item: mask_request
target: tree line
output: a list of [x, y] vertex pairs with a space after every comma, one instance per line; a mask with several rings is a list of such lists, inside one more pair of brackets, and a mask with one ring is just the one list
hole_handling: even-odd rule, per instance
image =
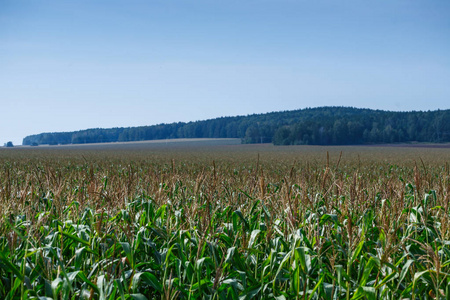
[[240, 138], [243, 143], [272, 143], [276, 145], [338, 145], [416, 142], [429, 142], [433, 143], [450, 142], [450, 110], [397, 112], [346, 107], [319, 107], [244, 116], [224, 117], [201, 121], [176, 123], [134, 127], [105, 129], [99, 128], [82, 130], [73, 132], [62, 132], [44, 133], [28, 136], [23, 139], [23, 145], [58, 144], [73, 144], [119, 142], [182, 138]]

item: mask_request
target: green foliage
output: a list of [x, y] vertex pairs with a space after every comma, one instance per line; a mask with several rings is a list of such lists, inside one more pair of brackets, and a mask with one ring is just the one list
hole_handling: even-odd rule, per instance
[[117, 158], [113, 154], [104, 152], [86, 158], [86, 152], [58, 153], [18, 156], [1, 156], [0, 181], [0, 207], [3, 213], [0, 223], [0, 298], [5, 299], [403, 299], [444, 299], [450, 288], [449, 195], [450, 177], [448, 165], [437, 163], [423, 164], [422, 170], [406, 162], [400, 165], [383, 162], [385, 155], [394, 153], [386, 151], [377, 162], [369, 160], [357, 161], [334, 156], [323, 165], [310, 158], [304, 163], [291, 163], [297, 155], [278, 152], [272, 156], [264, 155], [259, 159], [214, 154], [214, 162], [204, 158], [194, 159], [194, 153], [180, 155], [175, 162], [173, 154], [160, 153], [149, 159], [148, 153]]
[[322, 107], [317, 108], [233, 117], [224, 117], [202, 121], [183, 123], [162, 124], [151, 126], [103, 129], [90, 129], [73, 132], [45, 133], [28, 136], [23, 140], [23, 145], [44, 144], [76, 144], [135, 141], [182, 138], [241, 138], [243, 143], [273, 143], [277, 145], [336, 145], [378, 143], [398, 143], [415, 141], [422, 142], [450, 142], [450, 110], [443, 110], [423, 112], [395, 112], [344, 107]]

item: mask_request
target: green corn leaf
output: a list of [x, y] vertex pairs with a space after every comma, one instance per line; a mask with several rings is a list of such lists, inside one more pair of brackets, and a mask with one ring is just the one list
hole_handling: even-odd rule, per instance
[[103, 275], [101, 275], [97, 277], [97, 284], [99, 291], [99, 300], [106, 300], [106, 296], [104, 292], [106, 283], [105, 276]]
[[10, 291], [9, 291], [7, 299], [17, 299], [14, 296], [17, 294], [15, 293], [19, 293], [19, 289], [21, 288], [23, 284], [21, 280], [18, 278], [17, 277], [14, 281], [14, 283]]
[[89, 242], [86, 241], [80, 238], [65, 231], [60, 232], [65, 236], [75, 241], [84, 245], [85, 246], [90, 247], [90, 246]]
[[77, 271], [73, 272], [67, 273], [67, 276], [71, 283], [72, 282], [77, 278], [84, 282], [89, 286], [96, 292], [98, 293], [99, 291], [98, 287], [91, 281], [88, 279], [82, 271]]
[[314, 296], [316, 291], [319, 289], [322, 284], [322, 283], [324, 280], [324, 275], [322, 275], [312, 291], [311, 292], [310, 296], [309, 296], [308, 300], [312, 300]]
[[138, 293], [140, 294], [130, 294], [131, 298], [137, 300], [148, 300], [148, 298], [144, 296], [145, 295]]
[[311, 268], [311, 260], [310, 255], [306, 254], [306, 251], [309, 249], [305, 247], [300, 247], [295, 249], [295, 257], [296, 261], [300, 266], [302, 270], [303, 273], [307, 274], [310, 272]]
[[353, 264], [354, 262], [358, 257], [364, 245], [364, 239], [362, 239], [359, 243], [355, 250], [353, 252], [351, 258], [349, 262], [349, 264]]
[[233, 289], [237, 292], [239, 290], [244, 290], [244, 289], [241, 283], [236, 279], [231, 279], [231, 278], [223, 281], [221, 286], [229, 286], [233, 287]]
[[430, 270], [424, 270], [426, 271], [416, 272], [414, 275], [413, 283], [415, 284], [417, 280], [426, 274], [430, 272]]
[[19, 278], [22, 282], [24, 281], [24, 277], [23, 275], [18, 268], [9, 261], [7, 257], [5, 257], [3, 253], [0, 250], [0, 259], [13, 274]]
[[137, 290], [140, 282], [142, 281], [149, 285], [154, 289], [159, 292], [162, 292], [162, 286], [161, 284], [156, 277], [156, 276], [151, 273], [147, 272], [139, 272], [135, 274], [134, 275], [132, 281], [132, 290], [135, 291]]
[[236, 223], [237, 225], [237, 220], [238, 218], [241, 219], [244, 224], [246, 229], [248, 230], [249, 229], [249, 225], [247, 221], [240, 210], [237, 210], [232, 213], [233, 220], [234, 225]]
[[374, 266], [376, 265], [376, 263], [372, 257], [371, 257], [367, 263], [364, 267], [363, 275], [362, 276], [360, 281], [360, 285], [364, 286], [366, 283]]
[[383, 280], [374, 288], [378, 289], [382, 286], [386, 284], [395, 279], [398, 275], [397, 270], [396, 272], [394, 268], [394, 271], [389, 274], [383, 278]]
[[226, 234], [220, 233], [218, 236], [218, 238], [226, 245], [224, 246], [231, 247], [233, 244], [233, 240], [228, 236]]
[[56, 278], [56, 279], [52, 281], [51, 285], [53, 293], [53, 295], [55, 299], [59, 297], [58, 296], [60, 290], [63, 283], [63, 280], [60, 278]]
[[127, 242], [121, 242], [122, 249], [123, 249], [127, 258], [132, 269], [134, 269], [134, 257], [132, 251], [132, 250], [129, 243]]
[[244, 291], [243, 295], [239, 297], [239, 300], [244, 300], [251, 299], [257, 295], [260, 291], [262, 287], [260, 286], [256, 287], [257, 288], [253, 287], [249, 288], [245, 291]]
[[124, 288], [123, 287], [122, 282], [121, 284], [120, 280], [116, 279], [114, 281], [114, 285], [116, 286], [119, 291], [120, 297], [121, 300], [125, 300]]
[[[287, 253], [286, 253], [280, 263], [277, 271], [275, 275], [275, 278], [279, 278], [278, 277], [280, 273], [284, 267], [284, 266], [289, 260], [292, 256], [293, 255], [293, 251], [292, 250]], [[274, 283], [275, 285], [275, 282]], [[274, 288], [275, 290], [275, 287]]]
[[[332, 296], [334, 285], [329, 283], [322, 283], [323, 289], [324, 291], [324, 295], [323, 295], [325, 299], [330, 300], [332, 299]], [[339, 288], [340, 287], [336, 286], [336, 294], [337, 292]]]
[[397, 286], [397, 290], [398, 289], [401, 283], [405, 277], [410, 266], [414, 261], [412, 260], [408, 260], [403, 267], [400, 273], [400, 276], [399, 281]]
[[250, 211], [250, 215], [253, 216], [255, 215], [255, 211], [257, 207], [261, 201], [261, 199], [260, 201], [259, 199], [255, 201]]
[[367, 287], [363, 286], [365, 287], [359, 287], [351, 299], [352, 300], [360, 299], [364, 297], [368, 299], [369, 300], [376, 300], [376, 292], [375, 288], [371, 287]]
[[254, 243], [257, 238], [257, 237], [261, 231], [262, 230], [256, 229], [252, 231], [248, 245], [248, 248], [252, 248]]
[[251, 200], [255, 199], [246, 192], [239, 188], [237, 189], [241, 192], [247, 197]]
[[235, 252], [236, 247], [232, 247], [227, 249], [227, 255], [226, 253], [225, 263], [231, 263], [232, 260]]
[[320, 219], [319, 226], [323, 226], [325, 223], [330, 222], [337, 223], [338, 221], [337, 215], [335, 214], [324, 214]]

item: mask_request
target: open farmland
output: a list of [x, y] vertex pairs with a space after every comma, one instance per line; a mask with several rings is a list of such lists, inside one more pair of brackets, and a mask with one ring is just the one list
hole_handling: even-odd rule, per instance
[[194, 143], [153, 143], [0, 149], [0, 298], [8, 299], [371, 299], [446, 299], [450, 293], [450, 167], [450, 148], [337, 146], [333, 147], [306, 146], [238, 145], [233, 140], [223, 143], [211, 141]]

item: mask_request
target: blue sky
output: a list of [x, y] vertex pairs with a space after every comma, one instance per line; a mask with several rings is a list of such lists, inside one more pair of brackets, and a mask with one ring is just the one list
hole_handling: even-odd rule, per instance
[[119, 1], [113, 0], [41, 1], [0, 0], [0, 144], [10, 140], [19, 145], [26, 135], [44, 132], [69, 131], [90, 128], [124, 127], [206, 119], [216, 117], [323, 106], [349, 106], [400, 111], [450, 109], [450, 1], [401, 0], [369, 1], [356, 0], [328, 1], [261, 0], [257, 1], [211, 0]]

